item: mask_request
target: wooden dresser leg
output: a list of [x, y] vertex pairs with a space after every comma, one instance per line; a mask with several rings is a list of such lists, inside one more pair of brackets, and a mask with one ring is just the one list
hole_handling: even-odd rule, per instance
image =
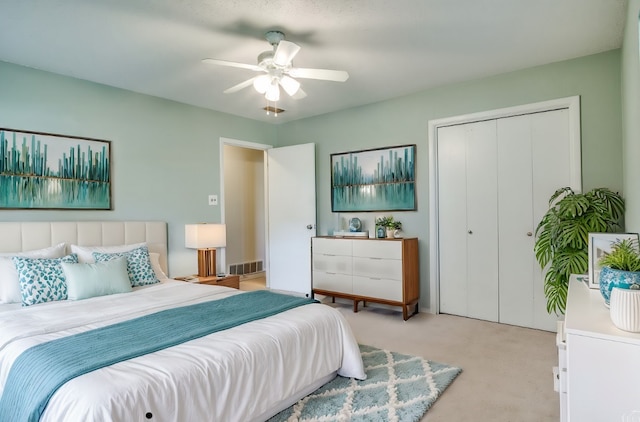
[[358, 300], [354, 300], [353, 303], [353, 312], [356, 313], [358, 312], [358, 305], [359, 301]]
[[403, 320], [405, 321], [409, 318], [407, 310], [407, 305], [403, 305], [402, 307], [403, 311]]

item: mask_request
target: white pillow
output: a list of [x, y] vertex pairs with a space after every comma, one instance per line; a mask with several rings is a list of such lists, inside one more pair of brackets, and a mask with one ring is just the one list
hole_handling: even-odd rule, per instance
[[148, 254], [150, 255], [150, 259], [153, 270], [156, 275], [157, 278], [162, 281], [167, 279], [169, 278], [163, 271], [159, 261], [160, 255], [159, 253], [151, 252]]
[[77, 253], [79, 263], [96, 263], [95, 259], [92, 252], [107, 253], [127, 252], [142, 246], [147, 246], [146, 242], [141, 242], [143, 243], [109, 246], [80, 246], [72, 244], [70, 245], [71, 253]]
[[127, 259], [122, 257], [108, 261], [86, 264], [60, 263], [64, 272], [67, 285], [67, 295], [69, 300], [79, 300], [99, 296], [130, 292], [132, 289], [127, 270]]
[[45, 258], [50, 259], [63, 257], [65, 254], [65, 242], [60, 244], [46, 248], [24, 252], [0, 253], [0, 303], [16, 303], [22, 301], [18, 273], [11, 257], [17, 256], [32, 258]]

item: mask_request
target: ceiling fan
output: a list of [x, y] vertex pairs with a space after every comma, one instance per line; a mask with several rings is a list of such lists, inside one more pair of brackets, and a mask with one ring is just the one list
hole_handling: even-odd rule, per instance
[[300, 87], [300, 82], [293, 78], [301, 78], [343, 82], [349, 78], [348, 72], [339, 70], [318, 69], [293, 67], [292, 61], [301, 47], [294, 43], [284, 40], [284, 33], [277, 31], [270, 31], [265, 34], [266, 40], [272, 45], [273, 50], [263, 52], [258, 56], [257, 65], [207, 58], [201, 60], [208, 64], [235, 67], [262, 73], [225, 90], [226, 94], [233, 93], [252, 85], [259, 93], [264, 94], [267, 101], [277, 102], [280, 98], [280, 86], [290, 96], [295, 99], [305, 98], [306, 94]]

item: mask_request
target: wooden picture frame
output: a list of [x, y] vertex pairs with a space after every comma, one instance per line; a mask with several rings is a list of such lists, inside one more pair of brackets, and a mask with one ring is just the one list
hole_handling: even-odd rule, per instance
[[630, 239], [638, 242], [640, 236], [636, 233], [589, 233], [588, 236], [588, 287], [594, 289], [599, 289], [599, 275], [601, 267], [598, 263], [601, 257], [611, 251], [613, 244], [617, 241], [625, 239]]
[[332, 212], [393, 211], [412, 211], [417, 209], [416, 202], [416, 179], [415, 175], [416, 145], [401, 145], [397, 146], [331, 154], [331, 200]]
[[111, 142], [105, 140], [32, 131], [0, 128], [0, 209], [41, 209], [112, 210], [111, 189]]

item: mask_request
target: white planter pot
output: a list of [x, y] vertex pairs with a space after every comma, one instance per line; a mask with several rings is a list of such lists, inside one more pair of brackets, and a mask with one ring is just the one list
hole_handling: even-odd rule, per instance
[[616, 287], [611, 290], [610, 303], [610, 314], [613, 324], [621, 330], [632, 332], [640, 332], [640, 290], [630, 289], [623, 289]]

